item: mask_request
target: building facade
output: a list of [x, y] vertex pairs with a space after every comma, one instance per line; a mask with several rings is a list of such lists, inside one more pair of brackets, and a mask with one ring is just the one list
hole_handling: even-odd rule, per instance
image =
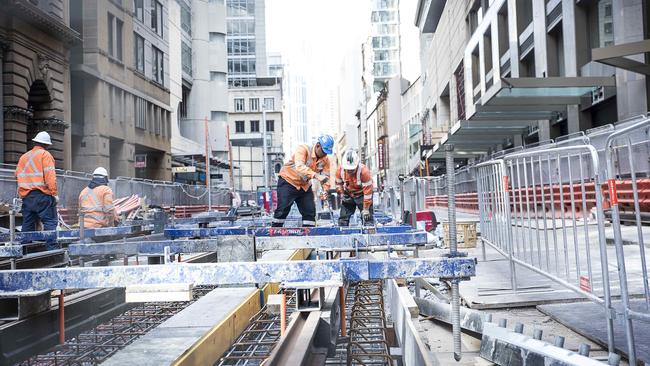
[[[428, 148], [433, 160], [441, 161], [445, 144], [452, 144], [470, 160], [504, 149], [540, 142], [612, 123], [647, 112], [649, 95], [646, 75], [647, 63], [643, 55], [650, 50], [648, 29], [649, 19], [647, 2], [640, 0], [603, 0], [579, 2], [560, 0], [517, 0], [477, 1], [420, 1], [416, 18], [426, 48], [430, 41], [434, 50], [445, 49], [445, 60], [452, 60], [448, 68], [446, 63], [432, 63], [438, 74], [442, 72], [451, 77], [447, 88], [445, 82], [429, 89], [427, 80], [423, 82], [424, 90], [438, 90], [438, 95], [450, 98], [430, 109], [438, 121], [444, 121], [449, 114], [449, 130], [443, 142]], [[440, 34], [445, 43], [437, 47], [433, 44]], [[423, 101], [428, 109], [435, 97]]]
[[69, 10], [71, 6], [68, 0], [37, 1], [19, 0], [2, 0], [0, 15], [0, 133], [0, 162], [4, 163], [15, 164], [23, 153], [31, 148], [31, 140], [37, 132], [44, 130], [50, 132], [54, 143], [51, 149], [58, 168], [72, 169], [71, 150], [71, 122], [70, 103], [71, 99], [70, 72], [70, 48], [81, 41], [79, 33], [72, 27]]
[[258, 78], [255, 82], [256, 87], [236, 88], [230, 90], [230, 98], [229, 124], [231, 133], [230, 137], [234, 165], [238, 167], [234, 174], [235, 189], [243, 191], [255, 191], [265, 186], [265, 173], [263, 139], [266, 135], [267, 143], [266, 155], [267, 155], [268, 184], [270, 188], [277, 184], [277, 174], [282, 166], [284, 157], [283, 142], [282, 87], [280, 78]]
[[285, 123], [286, 131], [284, 135], [284, 143], [285, 153], [290, 154], [299, 144], [309, 142], [310, 133], [309, 128], [307, 110], [308, 112], [307, 101], [307, 82], [301, 70], [297, 68], [289, 62], [285, 66], [283, 71], [284, 75], [282, 84], [284, 101], [283, 106], [283, 115]]
[[265, 17], [265, 0], [226, 0], [227, 43], [228, 63], [228, 85], [232, 88], [255, 86], [257, 76], [267, 76], [268, 71], [267, 67]]
[[171, 176], [171, 125], [170, 116], [168, 20], [169, 0], [71, 0], [70, 5], [71, 26], [81, 34], [83, 42], [74, 46], [72, 52], [71, 92], [72, 96], [72, 162], [76, 170], [91, 172], [98, 166], [106, 167], [111, 177], [124, 176], [169, 180]]
[[[183, 53], [183, 72], [186, 78], [192, 80], [191, 86], [185, 82], [183, 92], [183, 101], [181, 105], [180, 122], [180, 131], [182, 135], [204, 146], [205, 142], [205, 121], [208, 120], [209, 145], [208, 149], [214, 158], [224, 161], [228, 159], [227, 121], [228, 103], [226, 44], [226, 7], [224, 1], [200, 0], [191, 0], [191, 45], [185, 45]], [[187, 75], [191, 68], [191, 76]]]

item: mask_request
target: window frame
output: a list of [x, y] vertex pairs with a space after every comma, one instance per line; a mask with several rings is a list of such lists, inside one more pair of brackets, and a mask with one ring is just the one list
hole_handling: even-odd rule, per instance
[[249, 98], [249, 110], [252, 112], [256, 112], [260, 111], [259, 106], [259, 97], [255, 97], [253, 98]]
[[250, 120], [250, 132], [253, 133], [259, 133], [260, 131], [260, 120]]
[[[234, 98], [234, 111], [237, 112], [245, 112], [245, 99], [243, 98]], [[242, 108], [238, 108], [238, 104], [240, 107]]]
[[243, 120], [239, 120], [235, 121], [235, 133], [245, 133], [245, 121]]
[[[145, 41], [144, 37], [140, 36], [138, 33], [134, 32], [134, 67], [136, 70], [144, 75], [145, 73]], [[141, 43], [141, 48], [139, 51], [138, 46]], [[138, 61], [141, 61], [141, 65], [139, 65]]]

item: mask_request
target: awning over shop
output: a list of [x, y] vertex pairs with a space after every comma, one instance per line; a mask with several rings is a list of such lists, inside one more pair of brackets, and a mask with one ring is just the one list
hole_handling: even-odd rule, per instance
[[560, 107], [573, 104], [580, 104], [580, 98], [584, 95], [591, 92], [596, 88], [616, 85], [615, 77], [554, 77], [538, 78], [534, 77], [514, 78], [503, 78], [495, 81], [494, 85], [489, 88], [481, 98], [481, 104], [485, 106], [530, 106], [537, 107], [539, 111], [550, 110], [555, 108], [544, 108], [550, 106], [556, 106]]
[[628, 58], [629, 56], [640, 55], [642, 56], [646, 53], [650, 53], [650, 39], [646, 40], [605, 47], [601, 48], [592, 49], [592, 60], [604, 64], [646, 75], [650, 75], [650, 65], [645, 62]]

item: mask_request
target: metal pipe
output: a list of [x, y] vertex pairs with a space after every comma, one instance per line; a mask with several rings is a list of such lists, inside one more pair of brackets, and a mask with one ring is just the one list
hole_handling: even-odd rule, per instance
[[417, 211], [416, 205], [416, 201], [415, 196], [416, 198], [416, 192], [414, 191], [409, 192], [409, 193], [411, 201], [410, 203], [411, 213], [411, 226], [415, 229], [417, 229], [417, 219], [416, 215]]
[[9, 212], [10, 218], [10, 239], [8, 245], [11, 245], [10, 246], [15, 244], [16, 236], [16, 220], [15, 222], [16, 211], [13, 207]]
[[65, 321], [64, 298], [64, 292], [63, 288], [60, 292], [58, 300], [59, 310], [59, 344], [62, 345], [65, 343]]
[[347, 327], [346, 313], [345, 298], [345, 294], [344, 287], [340, 286], [342, 287], [339, 287], [339, 296], [340, 318], [340, 326], [341, 334], [342, 338], [347, 336], [347, 332], [346, 325]]
[[85, 225], [84, 218], [85, 214], [82, 209], [79, 212], [79, 236], [80, 242], [84, 242], [85, 238]]
[[205, 146], [205, 178], [208, 200], [208, 211], [211, 211], [212, 207], [211, 188], [210, 176], [211, 174], [210, 170], [211, 160], [210, 158], [211, 156], [209, 141], [209, 135], [208, 120], [206, 115], [204, 122]]
[[286, 300], [286, 294], [282, 293], [281, 297], [280, 308], [280, 329], [281, 337], [284, 337], [286, 333], [286, 317], [287, 313]]
[[[458, 256], [457, 245], [456, 220], [455, 193], [455, 186], [454, 161], [453, 152], [454, 148], [452, 144], [445, 147], [446, 171], [447, 179], [448, 211], [449, 235], [449, 245], [450, 251], [449, 256], [454, 257]], [[451, 281], [452, 302], [451, 300], [452, 313], [451, 314], [452, 323], [454, 350], [454, 359], [459, 362], [462, 358], [461, 351], [461, 337], [460, 314], [459, 280], [455, 279]]]
[[266, 133], [267, 135], [266, 126], [266, 105], [262, 104], [262, 129], [263, 149], [262, 153], [263, 157], [263, 163], [264, 185], [265, 191], [264, 196], [265, 200], [269, 205], [269, 211], [270, 209], [270, 201], [269, 196], [270, 192], [269, 185], [269, 176], [268, 157], [267, 155], [268, 151]]

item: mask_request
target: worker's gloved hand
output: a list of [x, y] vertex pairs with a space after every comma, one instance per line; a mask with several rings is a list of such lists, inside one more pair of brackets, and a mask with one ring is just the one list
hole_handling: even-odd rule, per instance
[[320, 199], [324, 201], [328, 199], [328, 193], [326, 192], [321, 192], [320, 195]]
[[317, 174], [313, 177], [316, 179], [322, 184], [327, 182], [329, 179], [329, 177], [325, 175], [321, 174]]
[[371, 216], [369, 210], [365, 209], [362, 212], [362, 219], [364, 223], [370, 222], [371, 218]]
[[60, 196], [57, 195], [53, 196], [55, 200], [55, 203], [58, 204], [59, 202], [59, 197]]

